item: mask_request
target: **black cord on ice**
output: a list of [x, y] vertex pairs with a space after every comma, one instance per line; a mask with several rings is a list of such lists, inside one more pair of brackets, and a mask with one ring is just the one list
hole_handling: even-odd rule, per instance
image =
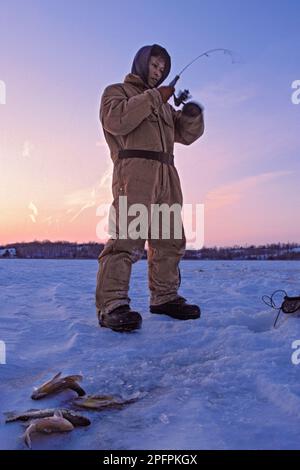
[[[271, 307], [276, 310], [278, 310], [278, 313], [274, 322], [274, 329], [276, 326], [276, 324], [280, 315], [282, 307], [282, 303], [280, 306], [276, 306], [275, 302], [274, 302], [273, 298], [276, 293], [281, 292], [285, 294], [286, 297], [287, 295], [286, 291], [280, 289], [274, 291], [271, 296], [267, 296], [267, 295], [262, 296], [262, 299], [265, 304]], [[268, 299], [268, 301], [264, 300], [267, 299]]]

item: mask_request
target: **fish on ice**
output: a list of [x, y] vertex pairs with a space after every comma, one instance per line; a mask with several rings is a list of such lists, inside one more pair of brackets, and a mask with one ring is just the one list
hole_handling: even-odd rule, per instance
[[64, 418], [60, 410], [56, 410], [54, 416], [37, 419], [30, 423], [25, 432], [23, 437], [26, 444], [30, 449], [32, 447], [31, 440], [31, 435], [34, 433], [49, 433], [70, 432], [75, 428], [71, 422]]
[[33, 391], [31, 398], [37, 400], [43, 398], [48, 395], [58, 393], [64, 390], [70, 389], [76, 392], [79, 396], [83, 396], [87, 393], [83, 390], [77, 382], [82, 381], [82, 375], [72, 375], [61, 377], [61, 372], [57, 373], [52, 379], [46, 382]]
[[63, 417], [69, 421], [75, 426], [87, 426], [91, 424], [91, 421], [86, 417], [82, 415], [75, 411], [67, 409], [54, 409], [48, 408], [50, 409], [41, 409], [39, 410], [35, 409], [31, 409], [21, 413], [9, 412], [5, 413], [6, 417], [6, 423], [18, 421], [26, 421], [30, 420], [43, 418], [55, 416], [54, 415], [56, 411], [60, 411]]

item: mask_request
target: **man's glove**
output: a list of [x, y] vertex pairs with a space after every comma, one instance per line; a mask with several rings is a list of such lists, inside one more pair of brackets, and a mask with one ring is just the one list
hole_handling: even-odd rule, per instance
[[191, 117], [195, 117], [199, 115], [203, 112], [203, 107], [197, 103], [195, 102], [189, 102], [185, 104], [184, 105], [182, 109], [182, 113], [186, 115]]
[[166, 103], [173, 94], [175, 91], [175, 87], [166, 86], [162, 86], [156, 89], [160, 92], [163, 102]]

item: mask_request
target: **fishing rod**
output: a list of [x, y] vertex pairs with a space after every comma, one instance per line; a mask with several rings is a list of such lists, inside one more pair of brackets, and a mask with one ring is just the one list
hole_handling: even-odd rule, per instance
[[[180, 78], [183, 72], [194, 63], [194, 62], [203, 57], [210, 57], [210, 55], [216, 52], [222, 52], [225, 54], [230, 56], [232, 60], [232, 63], [235, 63], [234, 54], [231, 50], [223, 48], [214, 48], [216, 49], [211, 49], [206, 51], [199, 55], [190, 62], [182, 69], [180, 73], [176, 75], [174, 79], [170, 82], [168, 86], [173, 87], [175, 87], [176, 84]], [[183, 103], [188, 99], [192, 97], [191, 96], [189, 92], [189, 90], [184, 90], [183, 93], [180, 89], [179, 94], [177, 98], [174, 93], [174, 101], [176, 106], [178, 106]]]

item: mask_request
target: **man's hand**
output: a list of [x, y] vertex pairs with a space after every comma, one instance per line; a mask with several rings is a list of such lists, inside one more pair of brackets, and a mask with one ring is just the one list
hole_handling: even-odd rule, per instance
[[190, 101], [190, 102], [184, 104], [183, 108], [182, 109], [182, 113], [186, 115], [191, 117], [195, 117], [201, 114], [202, 113], [204, 108], [198, 103]]
[[157, 88], [161, 95], [163, 102], [166, 103], [173, 94], [175, 91], [175, 87], [166, 86], [162, 86], [158, 88]]

